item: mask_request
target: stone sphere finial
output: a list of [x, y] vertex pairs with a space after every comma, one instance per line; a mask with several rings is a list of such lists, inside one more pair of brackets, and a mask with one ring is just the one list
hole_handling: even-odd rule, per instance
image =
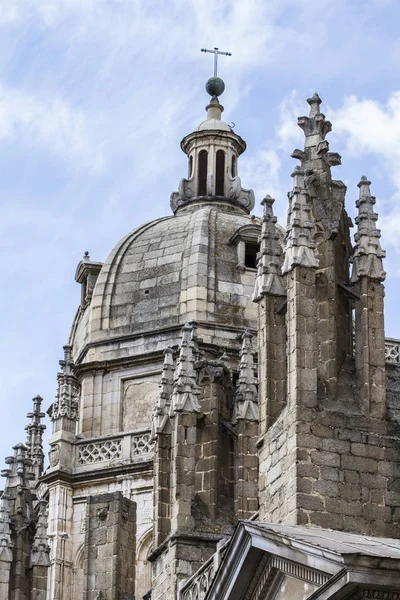
[[208, 94], [213, 97], [217, 97], [219, 96], [224, 92], [225, 88], [225, 84], [223, 80], [219, 77], [210, 77], [206, 83], [205, 87]]

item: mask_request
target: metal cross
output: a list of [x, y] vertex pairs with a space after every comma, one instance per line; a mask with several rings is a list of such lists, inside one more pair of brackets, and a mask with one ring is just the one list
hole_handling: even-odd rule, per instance
[[214, 77], [217, 77], [218, 56], [219, 55], [231, 56], [232, 54], [228, 52], [222, 52], [217, 49], [219, 48], [215, 48], [212, 50], [206, 49], [204, 48], [200, 50], [203, 52], [209, 53], [213, 53], [214, 55]]

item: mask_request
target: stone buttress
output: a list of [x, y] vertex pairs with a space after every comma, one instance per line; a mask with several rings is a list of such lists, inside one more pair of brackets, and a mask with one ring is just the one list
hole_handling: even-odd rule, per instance
[[153, 433], [155, 440], [154, 479], [155, 484], [154, 513], [153, 585], [152, 598], [175, 599], [181, 581], [191, 576], [214, 552], [219, 541], [228, 537], [237, 518], [250, 518], [257, 509], [257, 468], [256, 437], [258, 424], [257, 381], [254, 375], [253, 352], [250, 333], [244, 332], [236, 388], [232, 382], [232, 373], [226, 364], [226, 355], [215, 361], [204, 358], [198, 347], [193, 325], [185, 324], [174, 374], [172, 349], [166, 351], [159, 399], [155, 408], [153, 420]]
[[[376, 536], [400, 537], [399, 515], [396, 506], [400, 500], [396, 475], [399, 468], [398, 442], [387, 419], [383, 306], [383, 252], [380, 245], [369, 181], [364, 176], [359, 183], [360, 192], [354, 252], [350, 244], [349, 219], [344, 207], [345, 185], [331, 178], [330, 167], [341, 163], [339, 155], [330, 152], [325, 136], [332, 128], [319, 109], [321, 101], [316, 93], [309, 101], [310, 115], [297, 120], [306, 137], [304, 150], [295, 150], [293, 156], [302, 162], [293, 172], [294, 185], [289, 197], [288, 219], [282, 261], [277, 231], [272, 226], [271, 200], [265, 199], [261, 250], [254, 299], [259, 305], [259, 311], [260, 457], [260, 518], [268, 522], [316, 526]], [[282, 276], [276, 269], [282, 262]], [[351, 280], [349, 266], [352, 260], [353, 268]], [[353, 315], [355, 311], [355, 326], [353, 335]], [[282, 368], [286, 374], [282, 382]]]

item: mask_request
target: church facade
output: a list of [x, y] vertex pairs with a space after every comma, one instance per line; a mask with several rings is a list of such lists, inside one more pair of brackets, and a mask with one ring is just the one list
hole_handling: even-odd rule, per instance
[[400, 599], [400, 380], [399, 343], [384, 338], [384, 259], [369, 180], [361, 177], [353, 246], [350, 233], [352, 225], [345, 208], [346, 185], [332, 178], [331, 168], [340, 164], [340, 155], [330, 151], [326, 137], [332, 127], [321, 112], [318, 94], [308, 100], [310, 114], [297, 120], [305, 135], [305, 145], [291, 155], [301, 163], [294, 169], [285, 230], [277, 224], [271, 196], [264, 197], [262, 219], [253, 216], [254, 192], [242, 188], [237, 166], [247, 144], [222, 119], [223, 108], [218, 99], [224, 86], [217, 77], [206, 83], [211, 96], [206, 119], [180, 143], [188, 159], [188, 175], [171, 196], [172, 215], [138, 227], [118, 243], [103, 265], [85, 254], [75, 273], [82, 295], [60, 366], [56, 398], [48, 411], [52, 424], [48, 467], [44, 470], [42, 398], [36, 397], [27, 428], [27, 445], [17, 443], [4, 471], [5, 483], [0, 505], [0, 600], [142, 600], [255, 600], [367, 598]]

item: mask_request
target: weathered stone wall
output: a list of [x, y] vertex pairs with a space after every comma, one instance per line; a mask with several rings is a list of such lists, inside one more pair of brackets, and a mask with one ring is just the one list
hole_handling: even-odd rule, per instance
[[[277, 420], [269, 429], [260, 448], [260, 489], [262, 501], [260, 511], [261, 518], [266, 521], [317, 526], [383, 537], [400, 537], [400, 440], [390, 432], [386, 421], [364, 417], [354, 396], [355, 369], [353, 363], [339, 381], [339, 387], [342, 391], [341, 402], [337, 401], [328, 408], [298, 408], [292, 412], [287, 406]], [[389, 398], [392, 412], [398, 403], [394, 396], [400, 376], [390, 375], [391, 387]]]
[[84, 600], [97, 600], [99, 592], [104, 600], [126, 600], [134, 598], [135, 585], [136, 511], [136, 505], [117, 492], [113, 494], [105, 494], [89, 497], [87, 502], [84, 565], [84, 589], [83, 596]]

